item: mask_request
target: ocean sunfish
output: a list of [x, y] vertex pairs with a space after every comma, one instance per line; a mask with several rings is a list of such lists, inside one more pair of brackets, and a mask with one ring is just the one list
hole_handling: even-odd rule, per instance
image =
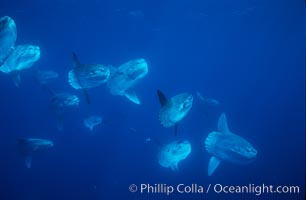
[[257, 154], [257, 150], [247, 141], [243, 138], [235, 134], [230, 132], [227, 125], [226, 117], [224, 113], [222, 113], [218, 121], [218, 131], [210, 133], [207, 137], [205, 141], [205, 145], [206, 149], [211, 156], [208, 167], [208, 176], [211, 176], [219, 165], [221, 161], [225, 161], [237, 164], [246, 164], [252, 162], [256, 158]]
[[93, 128], [98, 125], [102, 123], [102, 117], [95, 115], [91, 115], [93, 116], [90, 116], [84, 119], [84, 123], [85, 127], [89, 128], [91, 132], [92, 130], [93, 132]]
[[132, 89], [138, 81], [144, 77], [148, 72], [148, 65], [145, 59], [135, 59], [125, 63], [117, 68], [112, 67], [111, 70], [111, 75], [109, 80], [107, 83], [107, 85], [110, 90], [111, 94], [116, 95], [124, 96], [134, 103], [139, 105], [141, 103], [134, 91]]
[[187, 93], [182, 93], [172, 97], [173, 98], [167, 99], [167, 98], [163, 93], [162, 91], [158, 90], [157, 89], [157, 93], [161, 107], [161, 108], [159, 112], [159, 119], [161, 123], [164, 127], [175, 127], [175, 135], [177, 135], [177, 127], [179, 122], [185, 117], [192, 107], [193, 101], [193, 97], [191, 94]]
[[44, 85], [47, 84], [56, 79], [59, 77], [59, 74], [56, 72], [52, 70], [37, 70], [36, 77], [36, 78], [40, 84]]
[[0, 18], [0, 67], [8, 57], [11, 52], [13, 51], [14, 47], [17, 37], [17, 33], [16, 26], [14, 21], [11, 17], [7, 16], [5, 16]]
[[64, 115], [68, 112], [70, 112], [77, 109], [79, 106], [79, 102], [80, 104], [79, 98], [75, 95], [68, 93], [53, 93], [53, 95], [50, 102], [50, 108], [54, 113], [57, 119], [57, 127], [60, 132], [63, 128], [63, 121]]
[[178, 165], [178, 163], [186, 158], [191, 152], [191, 146], [189, 141], [187, 140], [179, 140], [163, 146], [160, 151], [158, 155], [158, 159], [159, 163], [161, 166], [166, 168], [170, 167], [175, 172], [179, 170]]
[[102, 84], [107, 82], [110, 76], [110, 71], [109, 67], [99, 64], [81, 64], [76, 54], [74, 53], [73, 52], [73, 56], [74, 68], [68, 72], [68, 79], [69, 83], [74, 89], [79, 90], [83, 90], [85, 96], [88, 104], [89, 102], [90, 104], [89, 96], [87, 90], [88, 89], [100, 86]]
[[44, 139], [32, 138], [19, 138], [18, 140], [17, 138], [17, 143], [19, 152], [25, 159], [25, 163], [27, 168], [31, 168], [32, 159], [32, 155], [36, 152], [40, 152], [42, 151], [50, 148], [53, 147], [53, 142], [49, 140]]
[[13, 50], [5, 61], [0, 68], [0, 69], [3, 73], [10, 74], [12, 77], [16, 86], [19, 87], [20, 83], [20, 72], [33, 66], [33, 64], [39, 60], [40, 56], [40, 49], [38, 46], [28, 45], [19, 45]]
[[212, 98], [206, 97], [203, 96], [200, 92], [196, 92], [196, 94], [199, 100], [206, 104], [206, 105], [211, 106], [216, 106], [220, 105], [220, 102], [217, 100]]

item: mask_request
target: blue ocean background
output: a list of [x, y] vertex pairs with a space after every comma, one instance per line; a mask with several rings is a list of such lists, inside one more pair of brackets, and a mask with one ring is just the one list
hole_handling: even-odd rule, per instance
[[[31, 0], [0, 0], [0, 17], [7, 15], [14, 19], [17, 27], [17, 44], [37, 44], [41, 50], [41, 58], [32, 68], [22, 72], [20, 88], [16, 88], [9, 75], [0, 73], [0, 200], [109, 199], [299, 199], [305, 199], [305, 5], [304, 1], [248, 0], [221, 1], [205, 0], [157, 0], [153, 1], [135, 0], [91, 0], [87, 1], [73, 0], [55, 0], [51, 1]], [[137, 106], [123, 97], [111, 95], [105, 85], [89, 90], [91, 104], [87, 105], [82, 92], [74, 90], [68, 83], [67, 73], [73, 67], [72, 52], [76, 52], [82, 63], [97, 63], [116, 66], [135, 58], [146, 58], [150, 71], [134, 88], [142, 104]], [[259, 151], [256, 160], [249, 165], [237, 165], [222, 162], [212, 177], [207, 177], [207, 167], [210, 156], [205, 149], [204, 141], [209, 133], [217, 129], [217, 120], [222, 112], [226, 113], [229, 127], [231, 131], [247, 139]], [[181, 183], [188, 185], [194, 183], [205, 186], [218, 183], [226, 185], [268, 184], [275, 185], [300, 185], [300, 194], [266, 194], [258, 196], [254, 194], [173, 194], [169, 196], [162, 194], [144, 194], [129, 192], [129, 185], [142, 183], [175, 185]], [[36, 69], [53, 69], [60, 74], [59, 79], [48, 86], [57, 92], [70, 92], [79, 96], [81, 102], [79, 109], [67, 115], [64, 120], [64, 128], [62, 132], [57, 131], [56, 121], [49, 107], [51, 96], [35, 79]], [[173, 129], [161, 127], [158, 117], [160, 107], [156, 92], [158, 88], [170, 97], [182, 92], [191, 92], [194, 96], [193, 107], [179, 125], [177, 138], [173, 133]], [[161, 144], [166, 144], [178, 138], [188, 139], [192, 146], [192, 154], [179, 164], [179, 173], [174, 172], [159, 165], [157, 155], [160, 147], [152, 142], [146, 142], [146, 138], [156, 138]], [[54, 142], [54, 147], [48, 151], [34, 156], [31, 170], [26, 168], [23, 159], [16, 150], [16, 137], [35, 137], [49, 139]], [[103, 116], [103, 123], [95, 128], [92, 135], [83, 124], [83, 119], [91, 113]], [[206, 106], [196, 96], [196, 91], [220, 101], [220, 106]]]

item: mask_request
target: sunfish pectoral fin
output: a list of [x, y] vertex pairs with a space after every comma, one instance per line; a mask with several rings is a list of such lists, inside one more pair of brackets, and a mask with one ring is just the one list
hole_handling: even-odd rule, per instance
[[75, 52], [72, 53], [74, 64], [75, 67], [79, 67], [81, 65], [77, 56]]
[[172, 171], [177, 172], [179, 171], [178, 164], [176, 163], [170, 166], [170, 167]]
[[136, 94], [134, 93], [136, 92], [131, 91], [127, 91], [125, 94], [125, 95], [128, 99], [134, 103], [140, 105], [138, 104], [142, 104], [141, 103]]
[[211, 176], [219, 165], [221, 161], [217, 158], [213, 156], [210, 158], [210, 159], [208, 167], [208, 176]]
[[32, 168], [31, 167], [32, 160], [32, 156], [28, 155], [26, 155], [25, 158], [25, 164], [28, 169]]
[[85, 97], [87, 104], [90, 104], [90, 97], [88, 91], [89, 90], [83, 89], [83, 93]]
[[162, 107], [163, 106], [168, 102], [166, 101], [168, 101], [166, 97], [161, 90], [158, 89], [157, 92], [157, 96], [158, 94], [159, 101]]
[[218, 131], [224, 133], [230, 133], [230, 131], [229, 131], [226, 118], [225, 113], [222, 113], [219, 118], [218, 123]]
[[15, 86], [19, 88], [20, 84], [20, 75], [17, 71], [17, 73], [11, 73], [12, 80], [14, 81]]

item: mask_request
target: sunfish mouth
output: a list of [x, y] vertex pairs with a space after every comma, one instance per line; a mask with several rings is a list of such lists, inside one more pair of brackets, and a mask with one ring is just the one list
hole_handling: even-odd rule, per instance
[[136, 71], [130, 72], [128, 73], [128, 77], [134, 80], [138, 78], [142, 75], [145, 74], [145, 71], [141, 69], [137, 70], [134, 70]]

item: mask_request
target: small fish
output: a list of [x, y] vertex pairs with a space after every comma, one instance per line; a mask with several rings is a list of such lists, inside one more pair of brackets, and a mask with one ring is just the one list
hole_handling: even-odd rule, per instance
[[69, 93], [57, 93], [52, 97], [50, 105], [53, 111], [54, 110], [56, 113], [61, 114], [67, 112], [76, 108], [79, 106], [79, 100], [77, 96]]
[[32, 159], [32, 155], [36, 152], [40, 152], [44, 150], [48, 149], [54, 146], [53, 142], [49, 140], [36, 138], [19, 138], [18, 140], [17, 138], [18, 145], [18, 149], [20, 154], [25, 157], [25, 163], [27, 168], [31, 168]]
[[183, 160], [187, 158], [187, 157], [191, 152], [191, 146], [189, 141], [187, 140], [179, 140], [171, 143], [162, 147], [158, 155], [158, 159], [159, 163], [161, 166], [166, 168], [170, 167], [172, 170], [173, 171], [177, 172], [179, 170], [178, 167], [178, 163]]
[[16, 26], [14, 21], [11, 17], [7, 16], [5, 16], [0, 18], [0, 68], [5, 61], [13, 50], [17, 37], [17, 33]]
[[108, 82], [107, 81], [107, 85], [110, 90], [111, 94], [116, 95], [124, 96], [134, 103], [139, 105], [141, 103], [134, 91], [132, 89], [136, 83], [146, 75], [147, 75], [148, 71], [148, 67], [147, 62], [143, 59], [136, 59], [128, 62], [122, 65], [117, 68], [112, 67], [111, 70], [111, 76]]
[[16, 86], [19, 87], [20, 83], [20, 72], [33, 66], [33, 64], [39, 60], [40, 56], [40, 49], [38, 46], [28, 45], [19, 45], [13, 50], [5, 61], [0, 68], [0, 69], [3, 73], [10, 74], [12, 77]]
[[193, 101], [193, 96], [190, 94], [186, 93], [182, 93], [172, 97], [173, 98], [167, 99], [167, 98], [163, 93], [162, 91], [158, 90], [157, 93], [161, 106], [161, 108], [159, 112], [159, 119], [161, 123], [164, 127], [175, 127], [175, 135], [177, 135], [177, 131], [178, 123], [185, 117], [192, 107]]
[[224, 113], [222, 113], [219, 119], [218, 124], [218, 132], [211, 132], [207, 137], [205, 141], [205, 145], [206, 149], [211, 156], [208, 167], [208, 176], [211, 176], [219, 165], [221, 161], [225, 161], [238, 164], [246, 164], [252, 162], [256, 158], [257, 154], [257, 150], [247, 141], [243, 138], [235, 134], [230, 132], [228, 128], [227, 123], [226, 117]]
[[135, 17], [144, 17], [144, 15], [143, 11], [139, 10], [132, 10], [134, 11], [129, 11], [128, 14], [128, 16]]
[[47, 84], [53, 80], [57, 79], [59, 76], [60, 75], [56, 72], [52, 70], [37, 70], [36, 77], [39, 83], [43, 85]]
[[93, 128], [98, 125], [102, 123], [102, 117], [94, 115], [93, 115], [91, 116], [90, 116], [84, 119], [84, 124], [88, 129], [89, 127], [90, 131], [93, 131]]
[[199, 100], [210, 106], [216, 106], [220, 105], [220, 102], [217, 100], [212, 98], [204, 97], [200, 92], [196, 92], [196, 94]]
[[63, 128], [63, 118], [65, 114], [65, 113], [70, 112], [77, 109], [79, 106], [79, 102], [80, 104], [79, 98], [75, 95], [68, 93], [57, 93], [56, 95], [54, 92], [50, 102], [50, 107], [51, 109], [54, 113], [57, 119], [57, 126], [59, 131], [61, 131]]
[[138, 131], [134, 128], [129, 128], [129, 131], [133, 133], [136, 133]]

